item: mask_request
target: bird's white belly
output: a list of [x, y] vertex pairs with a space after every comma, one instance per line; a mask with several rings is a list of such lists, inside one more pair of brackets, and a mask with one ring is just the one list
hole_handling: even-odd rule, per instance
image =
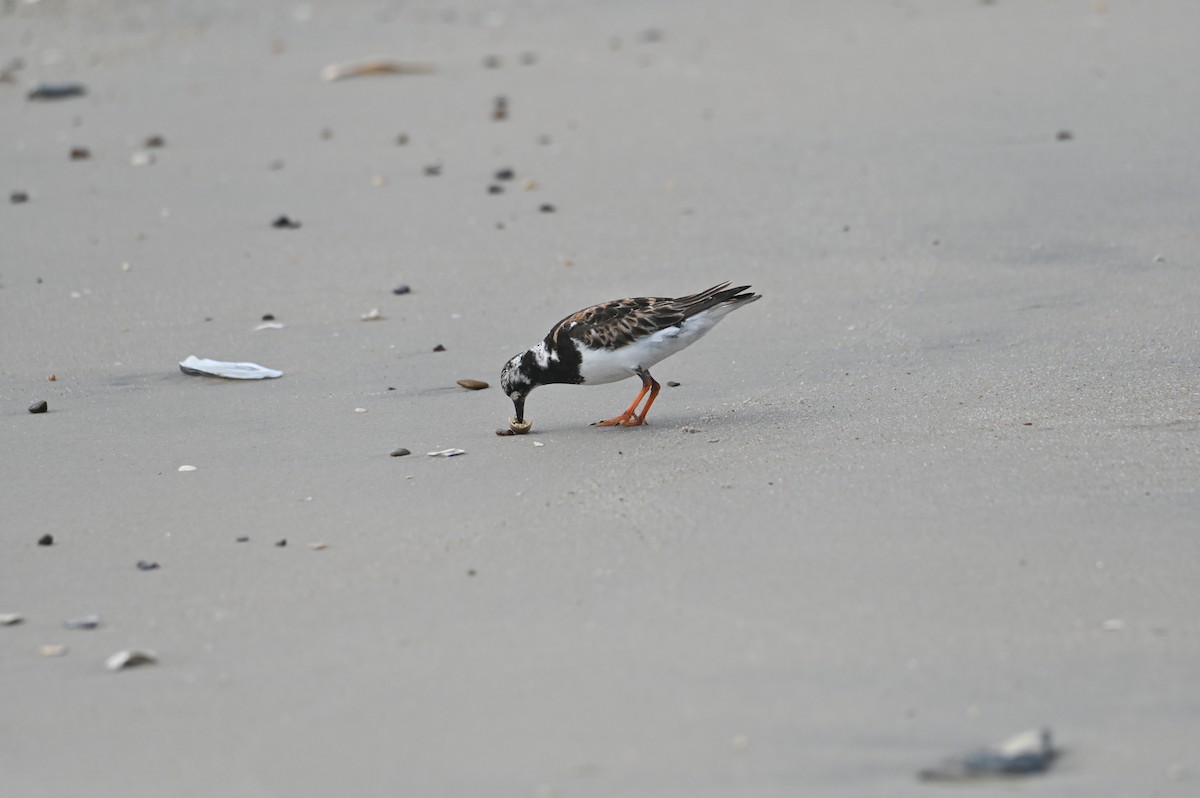
[[615, 350], [593, 350], [583, 349], [580, 373], [584, 384], [601, 384], [622, 380], [634, 375], [638, 369], [648, 369], [662, 360], [682, 350], [701, 337], [712, 325], [690, 324], [683, 328], [675, 327], [662, 330], [628, 345]]

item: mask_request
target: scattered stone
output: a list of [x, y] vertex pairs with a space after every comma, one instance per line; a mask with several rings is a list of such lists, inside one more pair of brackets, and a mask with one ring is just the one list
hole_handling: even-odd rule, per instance
[[500, 185], [496, 184], [490, 184], [487, 189], [488, 193], [493, 195], [500, 194], [504, 192], [504, 187]]
[[71, 630], [92, 630], [97, 628], [101, 622], [100, 615], [92, 614], [68, 620], [64, 622], [64, 628]]
[[392, 293], [395, 295], [403, 295], [407, 294], [411, 292], [411, 287], [407, 284], [400, 284], [392, 289]]
[[362, 321], [373, 321], [382, 319], [382, 315], [379, 308], [374, 308], [369, 311], [360, 317]]
[[507, 98], [503, 96], [497, 96], [494, 100], [493, 104], [492, 117], [493, 121], [503, 121], [507, 119], [509, 110]]
[[275, 321], [275, 316], [271, 313], [262, 314], [261, 321], [266, 322]]
[[539, 211], [543, 213], [553, 213], [556, 211], [556, 207], [552, 204], [546, 203], [539, 206]]
[[1156, 263], [1165, 263], [1166, 261], [1165, 255], [1160, 254], [1154, 255], [1153, 261]]
[[641, 33], [640, 38], [643, 43], [656, 43], [662, 40], [664, 36], [663, 30], [656, 28], [650, 28], [645, 30]]
[[238, 536], [234, 541], [240, 543], [249, 542], [250, 538], [247, 536]]
[[116, 672], [133, 667], [156, 663], [158, 659], [153, 652], [135, 649], [118, 651], [106, 659], [106, 667], [108, 671]]
[[192, 472], [198, 470], [197, 466], [191, 465], [180, 465], [177, 470], [179, 472]]
[[446, 348], [441, 344], [436, 344], [432, 351], [436, 353], [437, 352], [445, 352]]
[[438, 457], [443, 457], [447, 458], [457, 456], [466, 453], [465, 450], [456, 448], [450, 448], [442, 450], [429, 452], [428, 451], [427, 456]]
[[70, 160], [85, 160], [90, 158], [91, 154], [89, 149], [85, 147], [73, 147], [69, 152]]
[[682, 384], [676, 381], [669, 381], [666, 383], [668, 387], [678, 387]]
[[357, 407], [359, 408], [355, 408], [354, 412], [360, 414], [362, 414], [368, 412], [366, 408], [365, 408]]
[[54, 539], [52, 535], [48, 534], [44, 534], [37, 540], [37, 545], [42, 546], [50, 546], [54, 545]]
[[165, 147], [165, 138], [158, 134], [147, 137], [143, 145], [146, 149], [153, 149]]
[[13, 204], [20, 204], [28, 202], [29, 196], [27, 192], [23, 191], [14, 191], [10, 193], [10, 202]]
[[156, 562], [144, 560], [140, 560], [135, 564], [139, 570], [146, 571], [155, 570], [160, 568], [160, 565]]
[[276, 229], [297, 229], [301, 227], [301, 223], [298, 220], [294, 221], [285, 215], [281, 215], [272, 222], [272, 227]]
[[87, 92], [86, 86], [79, 83], [62, 83], [60, 84], [41, 84], [27, 93], [27, 99], [31, 101], [46, 101], [66, 99], [85, 96]]
[[374, 175], [371, 179], [372, 186], [379, 188], [387, 185], [387, 180], [385, 176], [379, 175]]
[[1014, 736], [1003, 743], [949, 759], [937, 766], [919, 771], [918, 779], [926, 781], [971, 781], [990, 778], [1005, 778], [1045, 773], [1059, 754], [1053, 746], [1050, 728], [1030, 730]]
[[495, 435], [504, 437], [516, 435], [517, 434], [514, 430], [505, 428], [499, 428], [495, 430]]
[[512, 181], [515, 177], [515, 173], [513, 169], [509, 168], [503, 168], [495, 172], [494, 178], [499, 181]]
[[483, 60], [483, 67], [489, 69], [496, 69], [502, 67], [502, 60], [500, 56], [496, 55], [488, 55]]
[[23, 622], [23, 618], [20, 614], [14, 613], [0, 613], [0, 626], [11, 626], [19, 624]]
[[321, 129], [319, 136], [323, 140], [330, 140], [333, 138], [334, 132], [331, 128], [325, 127]]
[[537, 63], [538, 57], [536, 53], [528, 51], [521, 54], [519, 58], [519, 63], [522, 65], [533, 65]]
[[287, 539], [282, 539], [273, 544], [277, 547], [287, 547]]
[[268, 163], [267, 170], [273, 171], [277, 171], [282, 169], [285, 167], [285, 163], [283, 159], [274, 159]]
[[411, 454], [410, 450], [406, 448], [401, 447], [394, 450], [390, 452], [390, 457], [401, 457], [406, 456]]
[[488, 382], [474, 379], [461, 379], [456, 382], [459, 386], [465, 389], [475, 391], [487, 389], [489, 386]]
[[128, 272], [132, 270], [132, 265], [128, 262], [123, 262], [121, 267], [123, 272]]
[[46, 657], [60, 657], [66, 655], [68, 650], [66, 646], [57, 644], [51, 644], [47, 645], [43, 645], [38, 648], [39, 655]]
[[311, 550], [318, 551], [328, 548], [328, 544], [321, 542], [309, 544], [309, 547]]
[[408, 144], [410, 140], [408, 135], [404, 133], [396, 135], [395, 142], [396, 146], [404, 146]]
[[1067, 129], [1062, 129], [1057, 132], [1056, 136], [1056, 140], [1061, 141], [1068, 141], [1074, 138], [1073, 132]]
[[423, 171], [425, 176], [439, 176], [442, 171], [442, 165], [438, 164], [430, 164], [425, 166]]
[[52, 374], [48, 376], [48, 381], [52, 382], [57, 380], [56, 374]]
[[544, 443], [540, 441], [534, 441], [533, 444], [534, 447], [544, 447]]
[[48, 404], [45, 400], [36, 402], [29, 406], [28, 412], [32, 414], [40, 414], [48, 412]]
[[133, 153], [130, 158], [130, 163], [134, 166], [144, 166], [153, 165], [156, 161], [156, 157], [153, 152], [142, 150]]
[[690, 433], [692, 434], [699, 433], [701, 430], [697, 428], [689, 426], [681, 427], [681, 431], [685, 433]]

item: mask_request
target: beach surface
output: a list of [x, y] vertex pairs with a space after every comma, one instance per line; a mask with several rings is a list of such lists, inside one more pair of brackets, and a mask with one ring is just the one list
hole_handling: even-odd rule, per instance
[[[0, 611], [23, 619], [0, 629], [0, 792], [14, 796], [798, 796], [939, 796], [960, 790], [915, 778], [942, 758], [1045, 725], [1064, 752], [1047, 774], [972, 788], [969, 795], [1192, 796], [1200, 789], [1200, 275], [1199, 4], [1184, 2], [683, 2], [41, 2], [0, 3]], [[591, 428], [630, 403], [638, 382], [540, 388], [528, 398], [531, 436], [496, 437], [513, 408], [498, 388], [499, 368], [573, 310], [617, 297], [686, 295], [726, 279], [764, 295], [653, 372], [665, 386], [643, 428]], [[281, 379], [236, 382], [180, 373], [188, 355], [278, 368]], [[323, 81], [322, 68], [377, 55], [401, 63], [402, 71]], [[158, 662], [109, 673], [105, 659], [121, 649], [152, 650]], [[28, 99], [39, 84], [83, 83], [83, 97]], [[64, 620], [99, 614], [97, 629], [64, 629]], [[457, 387], [463, 377], [491, 382], [482, 392]]]

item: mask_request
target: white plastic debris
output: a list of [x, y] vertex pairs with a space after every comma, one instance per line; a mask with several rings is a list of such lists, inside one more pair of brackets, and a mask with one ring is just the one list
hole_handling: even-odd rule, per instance
[[192, 465], [180, 465], [177, 470], [179, 472], [192, 472], [198, 470], [196, 466]]
[[133, 649], [119, 651], [110, 656], [106, 661], [106, 668], [110, 671], [116, 672], [128, 668], [157, 662], [156, 656], [153, 652]]
[[428, 452], [426, 455], [436, 457], [452, 457], [465, 454], [465, 450], [457, 448], [449, 448], [444, 450]]
[[202, 376], [209, 376], [230, 379], [254, 379], [279, 378], [284, 372], [267, 368], [254, 363], [244, 362], [229, 362], [198, 358], [194, 354], [178, 364], [183, 374]]
[[1050, 768], [1059, 752], [1053, 747], [1051, 730], [1047, 728], [1037, 728], [1020, 733], [996, 745], [949, 759], [937, 766], [918, 772], [918, 779], [930, 781], [965, 781], [992, 778], [1009, 778], [1044, 773]]

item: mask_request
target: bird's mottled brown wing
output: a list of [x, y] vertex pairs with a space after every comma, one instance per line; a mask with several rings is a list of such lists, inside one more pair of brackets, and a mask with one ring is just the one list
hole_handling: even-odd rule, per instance
[[619, 349], [648, 334], [679, 324], [685, 317], [685, 308], [680, 307], [675, 300], [664, 298], [641, 297], [612, 301], [586, 308], [565, 318], [553, 327], [548, 338], [554, 341], [564, 334], [591, 348]]

